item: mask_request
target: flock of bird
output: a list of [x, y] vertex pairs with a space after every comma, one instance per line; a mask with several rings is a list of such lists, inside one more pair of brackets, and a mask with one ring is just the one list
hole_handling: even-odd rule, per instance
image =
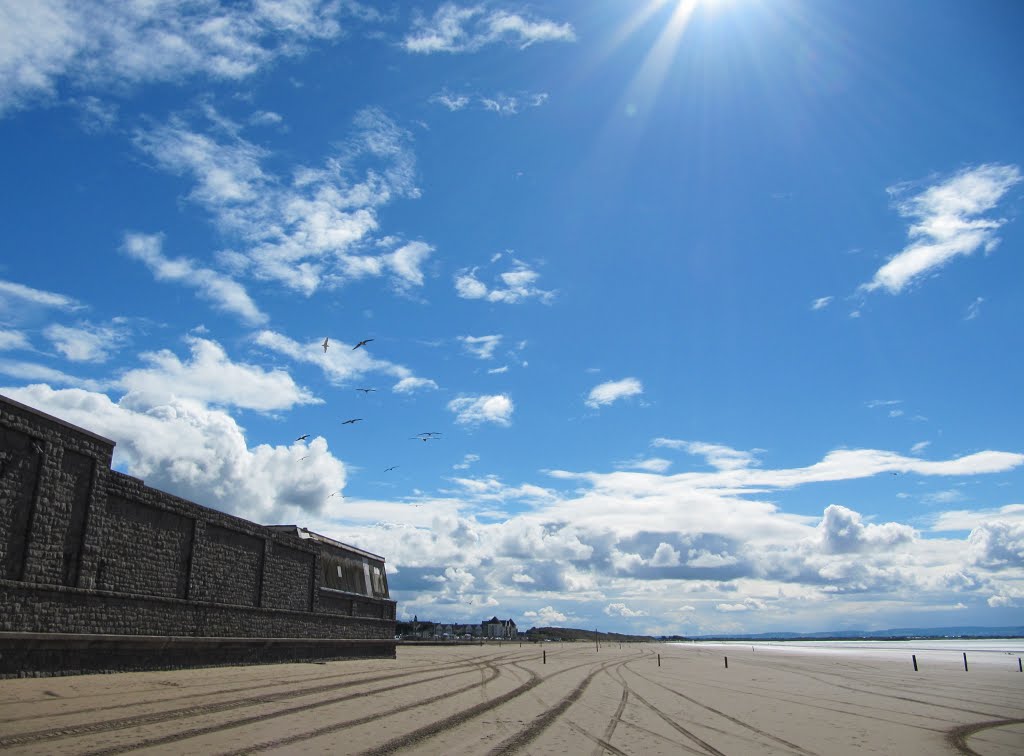
[[[431, 432], [420, 433], [410, 438], [412, 440], [417, 440], [425, 442], [432, 440], [439, 440], [442, 435], [442, 432]], [[367, 345], [375, 339], [371, 338], [361, 340], [352, 347], [353, 351]], [[353, 425], [364, 420], [364, 418], [358, 417], [354, 417], [342, 421], [342, 425]], [[355, 389], [367, 396], [371, 393], [377, 389], [370, 387], [359, 387]], [[321, 345], [325, 354], [331, 345], [328, 337], [325, 338]], [[295, 441], [302, 442], [309, 438], [310, 434], [306, 433], [299, 436]], [[397, 469], [400, 465], [393, 465], [388, 467], [384, 471], [385, 473]], [[328, 499], [338, 496], [345, 498], [345, 496], [339, 492], [333, 492]], [[308, 455], [301, 458], [300, 461], [306, 459]]]

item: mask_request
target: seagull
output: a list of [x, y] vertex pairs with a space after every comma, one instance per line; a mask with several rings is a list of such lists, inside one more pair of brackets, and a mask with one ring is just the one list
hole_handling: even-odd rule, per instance
[[342, 424], [354, 424], [364, 419], [362, 418], [354, 418], [343, 421]]
[[359, 342], [353, 347], [353, 350], [357, 349], [366, 345], [376, 339], [370, 339], [366, 339]]
[[344, 494], [342, 494], [339, 492], [335, 492], [328, 496], [328, 499], [332, 498], [335, 496], [340, 496], [341, 498], [345, 498]]
[[385, 469], [384, 472], [388, 472], [392, 470], [397, 469], [398, 465], [394, 465], [396, 466], [392, 466]]
[[308, 458], [309, 455], [307, 455], [302, 457], [297, 461], [302, 461]]
[[302, 435], [295, 440], [297, 441], [302, 441], [308, 438], [310, 434], [304, 434]]
[[327, 352], [329, 344], [329, 337], [325, 337], [325, 338], [322, 344], [323, 349], [325, 353]]
[[357, 391], [365, 392], [363, 393], [367, 394], [371, 392], [375, 392], [377, 390], [374, 388], [356, 388]]

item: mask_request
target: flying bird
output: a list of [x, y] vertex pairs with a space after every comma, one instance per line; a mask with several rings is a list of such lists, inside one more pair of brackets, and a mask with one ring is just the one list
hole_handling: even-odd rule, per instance
[[426, 436], [427, 437], [419, 436], [413, 436], [415, 437], [410, 437], [410, 440], [419, 440], [425, 442], [432, 440], [432, 437]]
[[297, 441], [302, 441], [308, 438], [310, 434], [304, 434], [302, 435], [295, 440]]
[[329, 337], [325, 337], [325, 338], [322, 344], [323, 349], [325, 353], [327, 352], [329, 344]]
[[443, 434], [440, 432], [423, 432], [418, 434], [418, 436], [424, 436], [428, 437], [435, 436], [439, 436]]
[[392, 470], [397, 469], [398, 465], [394, 465], [396, 466], [391, 466], [385, 469], [384, 472], [388, 472]]
[[357, 391], [363, 392], [367, 394], [371, 392], [375, 392], [377, 390], [374, 388], [356, 388]]
[[362, 418], [354, 418], [343, 421], [342, 424], [354, 424], [364, 419]]
[[376, 339], [370, 339], [366, 339], [359, 342], [353, 347], [353, 350], [357, 349], [366, 345]]

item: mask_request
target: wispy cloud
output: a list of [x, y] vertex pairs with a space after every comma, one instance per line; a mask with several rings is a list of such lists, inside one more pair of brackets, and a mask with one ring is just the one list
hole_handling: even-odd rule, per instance
[[710, 443], [664, 438], [656, 438], [650, 444], [655, 447], [668, 448], [680, 450], [695, 455], [704, 457], [708, 464], [719, 470], [737, 470], [751, 467], [758, 463], [753, 452], [737, 450], [724, 445]]
[[264, 330], [257, 333], [254, 338], [255, 344], [291, 358], [297, 362], [310, 364], [320, 368], [328, 379], [335, 383], [348, 383], [356, 381], [371, 373], [381, 373], [398, 379], [391, 389], [398, 393], [411, 393], [419, 390], [438, 389], [436, 382], [430, 379], [418, 377], [407, 367], [381, 359], [374, 358], [367, 349], [354, 350], [353, 345], [331, 338], [328, 351], [323, 353], [321, 337], [302, 343], [271, 330]]
[[479, 359], [487, 360], [492, 359], [496, 348], [500, 345], [503, 337], [500, 334], [496, 335], [474, 336], [460, 336], [459, 340], [462, 344], [465, 350]]
[[59, 324], [51, 324], [44, 329], [44, 335], [64, 357], [73, 362], [105, 362], [112, 352], [117, 350], [127, 342], [129, 334], [127, 329], [117, 324], [102, 326], [84, 322], [74, 326], [67, 326]]
[[981, 309], [981, 305], [985, 302], [984, 298], [979, 296], [968, 306], [965, 316], [965, 320], [971, 320], [975, 319], [979, 316]]
[[[248, 274], [259, 279], [277, 281], [308, 296], [320, 288], [369, 277], [389, 276], [395, 289], [404, 292], [424, 284], [423, 266], [434, 248], [421, 240], [407, 242], [392, 236], [373, 238], [379, 229], [378, 209], [399, 197], [419, 197], [415, 181], [415, 159], [410, 147], [412, 136], [379, 110], [367, 108], [355, 116], [352, 136], [320, 167], [299, 166], [288, 180], [266, 172], [261, 163], [270, 157], [265, 150], [241, 138], [232, 127], [217, 126], [217, 137], [195, 131], [179, 118], [136, 133], [135, 144], [171, 173], [190, 176], [196, 184], [188, 197], [208, 210], [222, 230], [233, 237], [238, 247], [220, 252], [219, 262], [237, 275]], [[217, 125], [222, 120], [209, 107], [206, 114]]]
[[107, 382], [81, 378], [50, 367], [31, 362], [0, 359], [0, 373], [25, 381], [45, 383], [78, 388], [94, 391], [102, 391], [110, 386]]
[[485, 423], [507, 426], [511, 424], [511, 417], [514, 411], [514, 403], [508, 395], [500, 394], [499, 395], [459, 396], [448, 403], [448, 409], [456, 415], [455, 422], [462, 425], [479, 425]]
[[73, 298], [60, 294], [37, 289], [13, 282], [0, 280], [0, 310], [6, 311], [29, 305], [68, 311], [80, 310], [83, 306]]
[[187, 258], [167, 258], [162, 254], [163, 234], [126, 233], [121, 248], [125, 254], [146, 264], [157, 280], [177, 282], [197, 290], [199, 296], [211, 302], [217, 309], [239, 316], [246, 324], [257, 325], [264, 323], [269, 319], [256, 305], [241, 284], [226, 275], [201, 266]]
[[640, 380], [630, 377], [621, 380], [602, 383], [592, 388], [585, 402], [587, 406], [596, 409], [613, 403], [621, 399], [642, 394], [644, 389]]
[[833, 296], [824, 296], [826, 297], [821, 297], [814, 300], [811, 305], [811, 309], [816, 311], [823, 309], [829, 305], [833, 300]]
[[333, 38], [341, 33], [338, 4], [329, 0], [282, 0], [224, 5], [207, 1], [182, 4], [152, 3], [125, 3], [114, 0], [79, 0], [69, 3], [58, 0], [37, 0], [27, 3], [6, 3], [0, 28], [0, 114], [54, 97], [65, 87], [77, 92], [94, 89], [115, 90], [151, 82], [176, 82], [195, 76], [239, 81], [282, 57], [300, 54], [308, 42]]
[[[1006, 220], [980, 217], [993, 209], [1011, 188], [1021, 181], [1021, 172], [1016, 165], [986, 164], [960, 171], [951, 178], [932, 185], [922, 192], [896, 202], [896, 208], [900, 215], [913, 221], [907, 233], [911, 242], [877, 271], [872, 280], [860, 288], [867, 293], [882, 288], [893, 294], [898, 294], [907, 286], [936, 271], [956, 257], [970, 255], [980, 249], [990, 253], [1000, 243], [996, 233]], [[901, 185], [889, 189], [890, 194], [897, 198], [905, 194], [909, 187]]]
[[452, 112], [464, 110], [474, 103], [481, 109], [503, 116], [509, 116], [518, 114], [525, 108], [536, 108], [547, 102], [549, 95], [543, 92], [531, 93], [527, 92], [511, 95], [502, 93], [491, 95], [454, 94], [446, 90], [431, 97], [429, 101], [442, 105]]
[[415, 18], [412, 31], [404, 38], [403, 45], [407, 52], [425, 54], [443, 52], [455, 53], [476, 51], [487, 45], [502, 42], [514, 44], [523, 49], [539, 42], [575, 40], [575, 32], [570, 24], [556, 22], [545, 19], [532, 19], [521, 15], [500, 10], [488, 10], [482, 5], [460, 7], [454, 3], [443, 3], [430, 19], [420, 16]]
[[24, 333], [18, 330], [0, 329], [0, 351], [26, 350], [31, 347], [30, 343]]

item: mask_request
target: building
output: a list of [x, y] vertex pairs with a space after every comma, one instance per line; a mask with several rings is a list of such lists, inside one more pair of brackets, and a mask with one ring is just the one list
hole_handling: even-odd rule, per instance
[[481, 623], [481, 631], [484, 638], [506, 639], [511, 640], [517, 638], [517, 630], [516, 625], [512, 619], [504, 620], [499, 620], [496, 616]]
[[0, 676], [367, 656], [394, 657], [395, 602], [389, 597], [384, 558], [295, 526], [262, 526], [148, 487], [142, 481], [111, 469], [113, 442], [0, 395]]

